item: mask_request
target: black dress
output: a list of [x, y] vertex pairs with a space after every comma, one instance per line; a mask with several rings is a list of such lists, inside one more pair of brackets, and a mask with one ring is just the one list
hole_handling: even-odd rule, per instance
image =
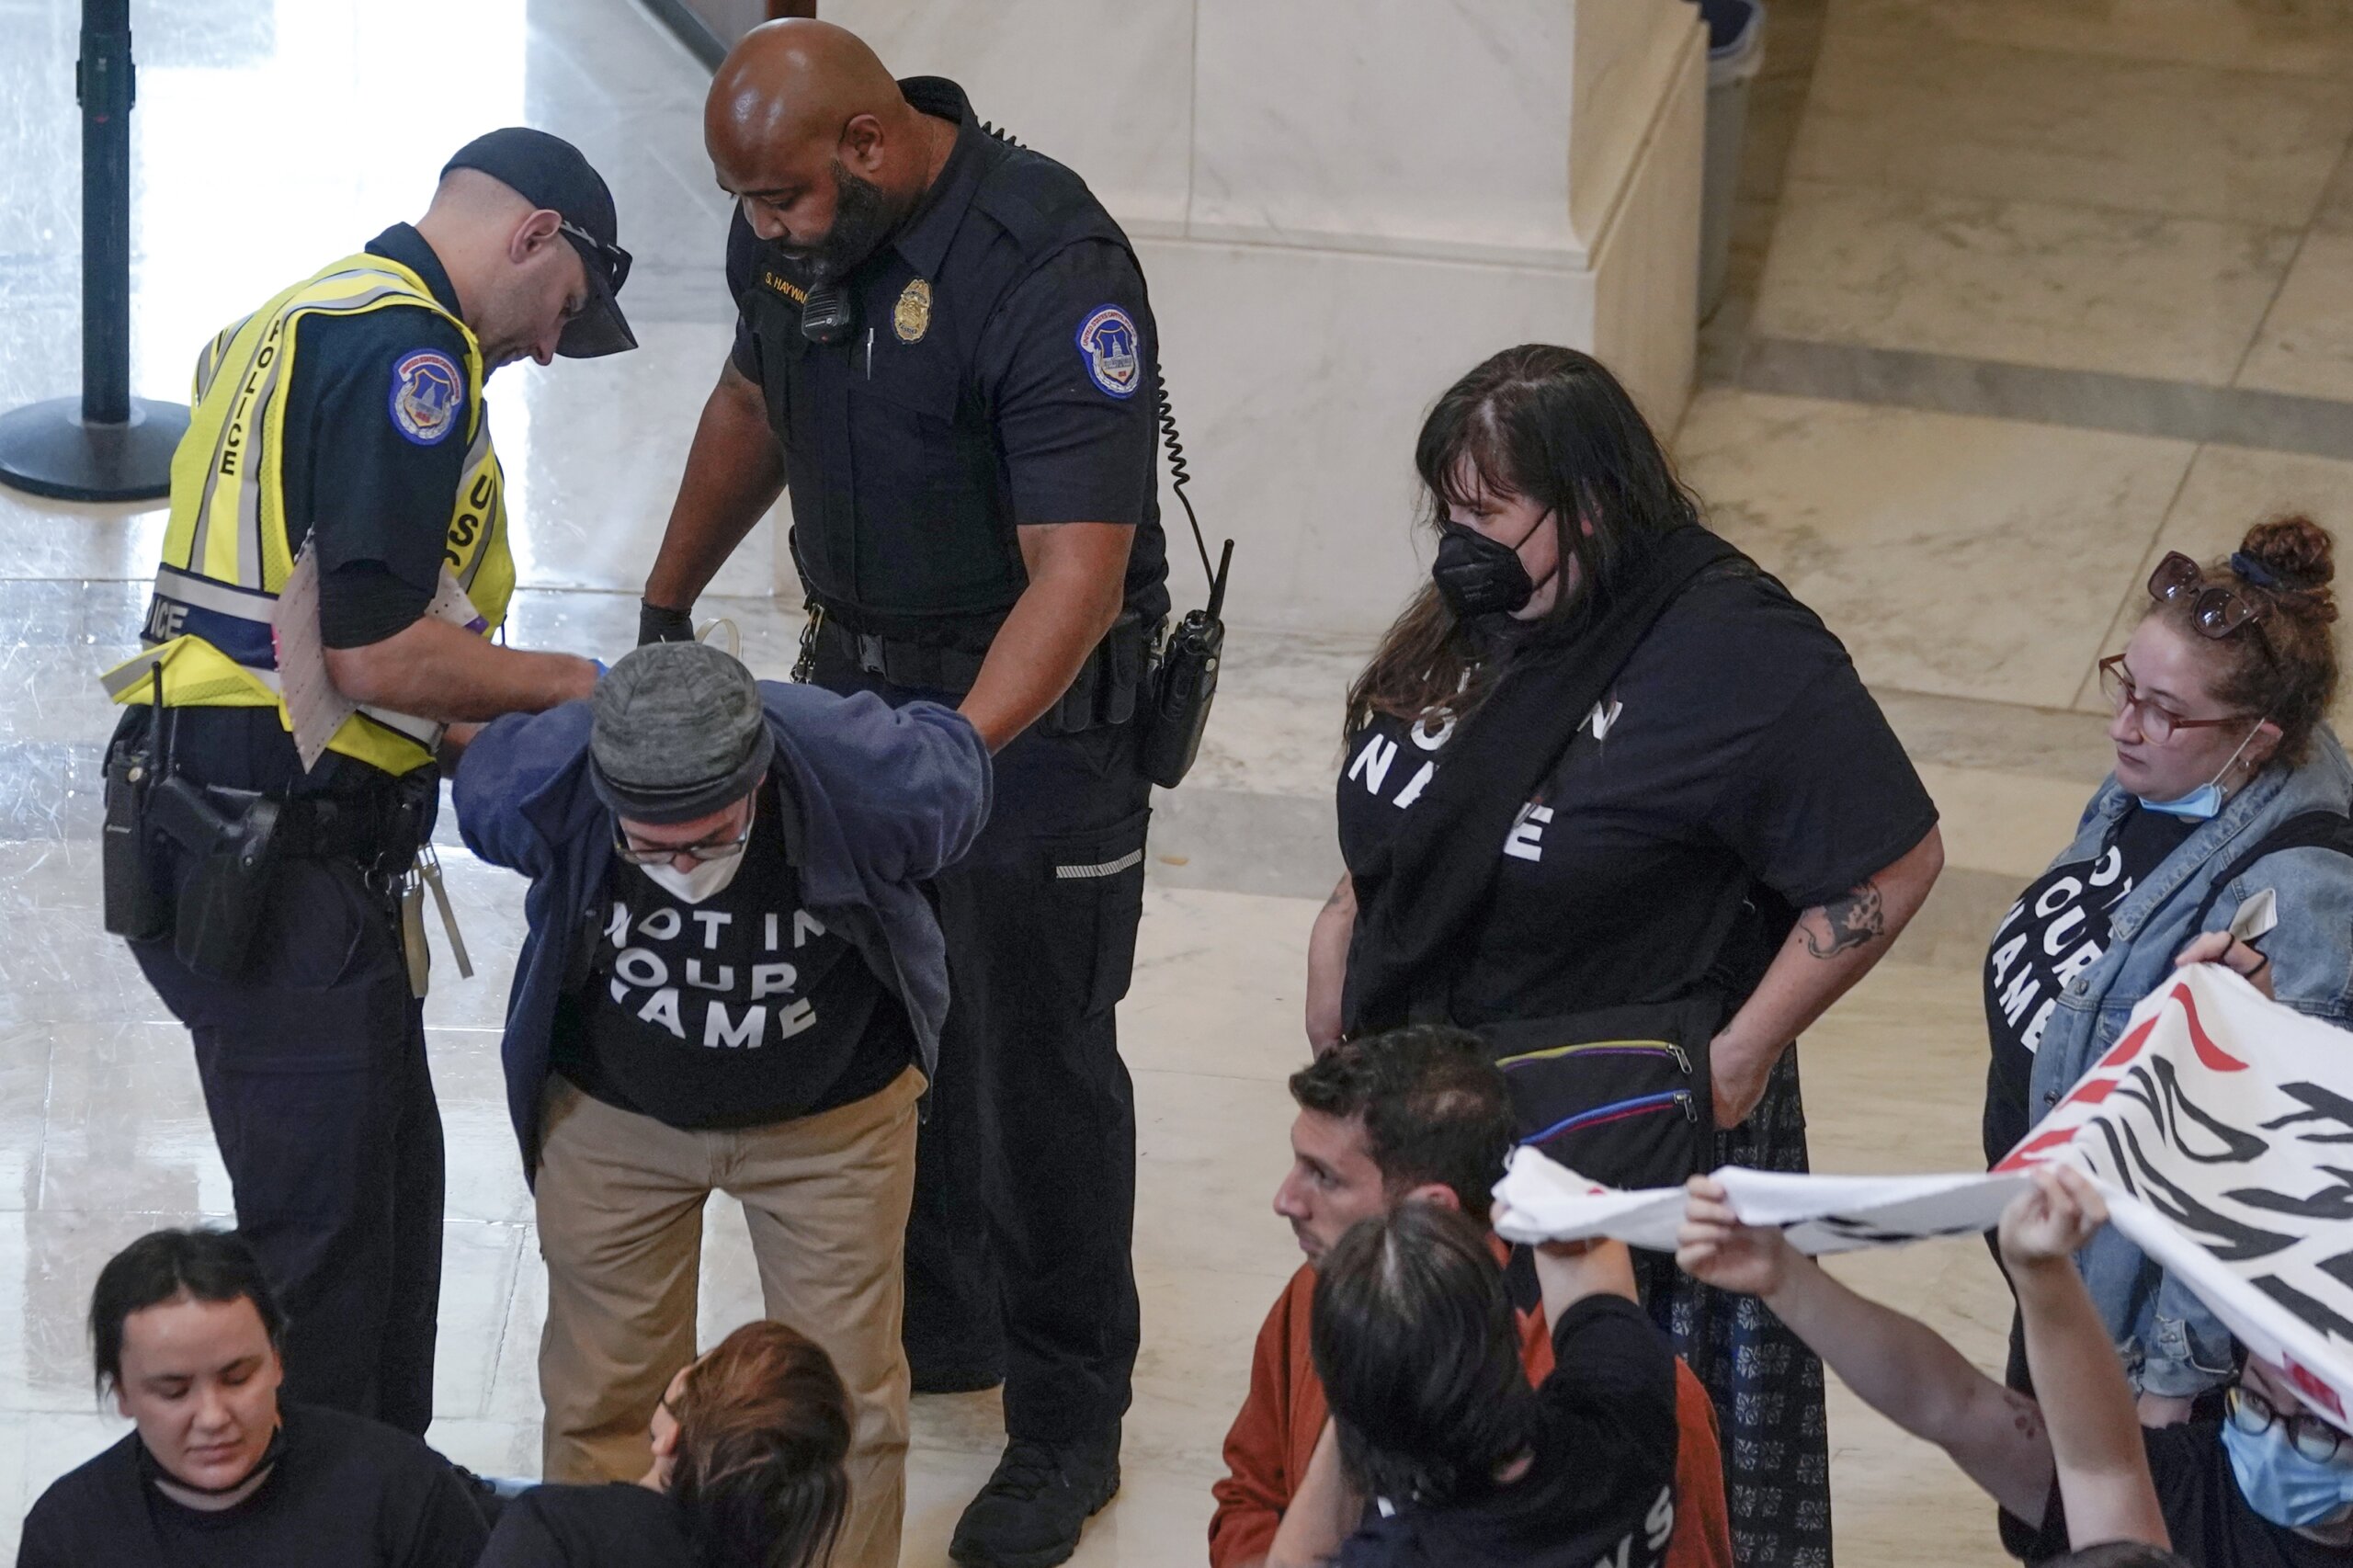
[[[1937, 823], [1935, 807], [1842, 647], [1818, 619], [1762, 574], [1734, 572], [1696, 582], [1665, 610], [1505, 838], [1490, 905], [1446, 979], [1452, 1021], [1468, 1027], [1681, 998], [1711, 976], [1745, 999], [1770, 964], [1798, 912], [1844, 895], [1920, 843]], [[1647, 1303], [1714, 1399], [1722, 1425], [1734, 1552], [1743, 1568], [1829, 1568], [1831, 1537], [1821, 1362], [1755, 1301], [1716, 1293], [1675, 1272], [1669, 1257], [1642, 1253]], [[1352, 740], [1337, 790], [1341, 849], [1352, 869], [1366, 862], [1411, 811], [1443, 763], [1454, 726], [1445, 720], [1416, 724], [1380, 719]], [[1715, 1163], [1790, 1172], [1808, 1168], [1795, 1050], [1783, 1054], [1754, 1114], [1716, 1141]]]

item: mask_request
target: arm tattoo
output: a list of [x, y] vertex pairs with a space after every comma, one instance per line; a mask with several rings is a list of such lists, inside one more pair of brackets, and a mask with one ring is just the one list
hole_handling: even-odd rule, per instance
[[1859, 948], [1884, 934], [1886, 921], [1881, 894], [1874, 882], [1868, 879], [1843, 896], [1830, 900], [1801, 920], [1800, 928], [1812, 957], [1825, 960], [1853, 948]]
[[2044, 1429], [2038, 1402], [2029, 1396], [2012, 1391], [2005, 1390], [2005, 1399], [2010, 1408], [2014, 1428], [2022, 1437], [2030, 1441], [2041, 1439]]

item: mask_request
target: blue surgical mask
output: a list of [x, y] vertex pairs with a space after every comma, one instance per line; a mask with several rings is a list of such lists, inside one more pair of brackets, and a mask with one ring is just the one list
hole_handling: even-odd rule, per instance
[[2140, 804], [2144, 810], [2198, 822], [2210, 820], [2218, 814], [2224, 801], [2224, 795], [2217, 780], [2211, 780], [2186, 794], [2172, 801], [2157, 801], [2137, 796]]
[[2224, 803], [2225, 794], [2220, 783], [2260, 730], [2267, 718], [2257, 722], [2212, 778], [2184, 795], [2170, 801], [2159, 801], [2135, 797], [2143, 809], [2192, 821], [2207, 821], [2217, 815]]
[[2221, 1434], [2239, 1490], [2251, 1508], [2261, 1517], [2286, 1529], [2304, 1528], [2329, 1522], [2353, 1506], [2353, 1468], [2339, 1460], [2315, 1461], [2298, 1453], [2279, 1426], [2252, 1435], [2225, 1420]]

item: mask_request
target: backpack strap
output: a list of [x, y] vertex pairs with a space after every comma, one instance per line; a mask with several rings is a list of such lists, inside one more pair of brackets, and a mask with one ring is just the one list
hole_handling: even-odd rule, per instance
[[2225, 888], [2267, 856], [2296, 848], [2323, 847], [2353, 858], [2353, 817], [2330, 810], [2317, 810], [2298, 814], [2279, 824], [2246, 852], [2229, 863], [2222, 873], [2213, 879], [2191, 925], [2192, 933], [2203, 932], [2208, 918]]

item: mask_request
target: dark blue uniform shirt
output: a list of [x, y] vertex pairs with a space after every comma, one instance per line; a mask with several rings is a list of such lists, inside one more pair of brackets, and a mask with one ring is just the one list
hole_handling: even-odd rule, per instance
[[[813, 583], [824, 574], [808, 570], [819, 503], [856, 490], [867, 504], [893, 457], [875, 438], [899, 410], [913, 404], [941, 426], [984, 415], [996, 462], [984, 503], [995, 508], [1003, 549], [1012, 549], [1010, 527], [1086, 521], [1135, 527], [1127, 575], [1126, 604], [1150, 621], [1166, 614], [1165, 560], [1156, 497], [1157, 344], [1141, 271], [1106, 217], [1099, 233], [1055, 246], [992, 302], [975, 275], [986, 265], [978, 246], [958, 244], [972, 223], [988, 222], [974, 200], [998, 150], [956, 84], [937, 78], [908, 78], [901, 87], [916, 108], [959, 126], [956, 146], [918, 207], [885, 244], [841, 280], [859, 304], [850, 355], [852, 401], [842, 461], [812, 454], [795, 462], [790, 394], [764, 372], [761, 331], [792, 333], [809, 280], [804, 269], [754, 233], [739, 208], [727, 244], [727, 285], [740, 306], [733, 364], [767, 392], [795, 492], [795, 547]], [[910, 586], [927, 609], [949, 610], [961, 592], [983, 601], [988, 591], [939, 572]], [[968, 364], [944, 349], [950, 312], [988, 307]], [[754, 303], [764, 292], [790, 302], [794, 314], [781, 328]]]

